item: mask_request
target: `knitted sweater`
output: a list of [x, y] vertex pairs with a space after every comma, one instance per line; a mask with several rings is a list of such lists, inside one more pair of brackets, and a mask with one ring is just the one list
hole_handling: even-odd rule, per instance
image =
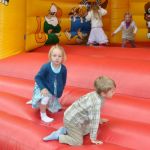
[[122, 21], [120, 25], [114, 32], [115, 33], [116, 33], [122, 30], [122, 37], [123, 39], [134, 40], [134, 35], [137, 31], [137, 29], [136, 25], [134, 21], [131, 22], [128, 28], [127, 29], [125, 21]]
[[67, 74], [67, 70], [65, 66], [63, 65], [62, 64], [61, 69], [59, 73], [54, 73], [51, 67], [50, 62], [49, 62], [45, 64], [41, 67], [41, 69], [40, 70], [35, 77], [35, 80], [40, 89], [41, 90], [45, 88], [53, 95], [54, 95], [54, 83], [56, 79], [57, 83], [57, 92], [55, 96], [59, 98], [62, 94], [66, 83]]

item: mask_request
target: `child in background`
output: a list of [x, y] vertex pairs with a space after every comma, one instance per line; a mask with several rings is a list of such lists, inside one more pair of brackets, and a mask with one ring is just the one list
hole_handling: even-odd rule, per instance
[[100, 116], [100, 110], [104, 102], [105, 97], [106, 98], [111, 98], [114, 94], [116, 86], [115, 82], [113, 80], [106, 76], [101, 76], [96, 79], [94, 83], [95, 89], [95, 90], [81, 97], [70, 106], [64, 113], [64, 127], [59, 128], [58, 130], [53, 132], [49, 135], [48, 136], [43, 138], [44, 141], [55, 140], [59, 140], [60, 143], [63, 143], [76, 146], [77, 145], [82, 145], [83, 143], [83, 136], [89, 133], [90, 135], [91, 142], [95, 144], [102, 144], [103, 142], [98, 140], [97, 137], [98, 130], [100, 122], [101, 123], [109, 121], [106, 119], [101, 119]]
[[35, 77], [35, 84], [34, 91], [32, 99], [32, 107], [35, 108], [40, 108], [40, 112], [41, 120], [44, 122], [49, 123], [53, 121], [53, 118], [48, 117], [46, 113], [46, 109], [48, 109], [51, 113], [58, 112], [61, 108], [61, 106], [59, 102], [59, 99], [62, 94], [66, 83], [67, 71], [66, 67], [62, 64], [66, 58], [66, 55], [64, 50], [63, 47], [62, 47], [58, 45], [54, 45], [56, 46], [52, 46], [50, 50], [48, 55], [49, 59], [49, 62], [43, 65]]
[[93, 5], [91, 11], [89, 11], [86, 17], [86, 20], [91, 21], [91, 29], [90, 34], [88, 39], [88, 43], [86, 44], [90, 45], [94, 45], [95, 43], [97, 44], [101, 44], [99, 45], [103, 44], [107, 45], [108, 43], [108, 39], [104, 31], [103, 30], [102, 16], [106, 15], [107, 13], [107, 11], [99, 6], [97, 5]]
[[129, 41], [131, 45], [132, 48], [133, 46], [133, 48], [137, 46], [135, 46], [135, 42], [134, 38], [135, 40], [135, 35], [137, 31], [137, 27], [135, 23], [132, 19], [132, 14], [128, 12], [127, 11], [124, 15], [124, 19], [121, 23], [119, 27], [112, 33], [112, 36], [116, 34], [117, 33], [122, 30], [122, 47], [126, 47], [126, 43]]

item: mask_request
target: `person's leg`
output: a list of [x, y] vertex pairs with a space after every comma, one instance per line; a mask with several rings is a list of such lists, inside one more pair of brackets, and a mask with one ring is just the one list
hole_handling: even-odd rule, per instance
[[129, 40], [131, 47], [134, 48], [136, 47], [135, 42], [134, 40]]
[[46, 96], [42, 98], [40, 106], [40, 112], [41, 120], [47, 123], [49, 123], [53, 121], [54, 119], [47, 116], [46, 111], [47, 106], [49, 99], [49, 98], [50, 97]]
[[83, 132], [82, 130], [83, 135], [86, 135], [90, 133], [90, 122], [88, 121], [83, 125], [82, 126]]
[[78, 127], [74, 126], [75, 125], [69, 122], [67, 122], [66, 121], [65, 126], [67, 129], [67, 134], [65, 135], [60, 135], [59, 138], [59, 142], [61, 143], [68, 144], [74, 146], [78, 146], [83, 144], [83, 136], [82, 132]]
[[96, 33], [95, 31], [96, 42], [100, 44], [98, 45], [106, 45], [108, 42], [108, 40], [107, 36], [104, 31], [103, 28], [97, 28], [95, 29]]
[[88, 38], [88, 42], [86, 43], [90, 46], [93, 46], [94, 45], [95, 37], [94, 33], [94, 29], [91, 29], [90, 34]]
[[123, 48], [126, 47], [126, 41], [127, 43], [126, 39], [122, 39], [122, 46]]
[[54, 96], [50, 95], [50, 98], [47, 105], [47, 110], [53, 113], [55, 113], [62, 109], [62, 106], [61, 106], [59, 98], [58, 98]]

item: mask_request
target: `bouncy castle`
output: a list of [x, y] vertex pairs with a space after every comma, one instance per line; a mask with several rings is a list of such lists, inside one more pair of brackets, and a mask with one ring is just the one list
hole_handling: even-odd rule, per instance
[[[92, 0], [63, 0], [65, 1], [53, 0], [0, 0], [0, 149], [4, 150], [65, 150], [81, 149], [94, 150], [150, 150], [150, 0]], [[90, 142], [89, 134], [84, 137], [83, 146], [71, 146], [64, 144], [60, 144], [57, 140], [44, 142], [42, 138], [63, 125], [63, 119], [64, 111], [75, 101], [83, 95], [94, 90], [93, 82], [97, 77], [105, 74], [115, 80], [117, 86], [115, 94], [111, 100], [106, 100], [101, 112], [101, 116], [108, 119], [110, 121], [99, 126], [98, 137], [104, 143], [95, 145]], [[66, 85], [60, 100], [62, 106], [62, 110], [56, 113], [47, 113], [55, 120], [47, 125], [41, 122], [38, 109], [33, 109], [31, 105], [27, 105], [26, 102], [32, 99], [32, 95], [34, 86], [34, 78], [41, 66], [48, 61], [48, 52], [51, 46], [58, 43], [63, 46], [67, 55], [67, 59], [65, 63], [67, 70], [67, 80]], [[90, 10], [93, 4], [103, 8], [107, 10], [107, 14], [102, 18], [103, 24], [103, 28], [109, 40], [109, 46], [88, 46], [86, 45], [91, 28], [91, 22], [86, 20], [85, 17]], [[122, 41], [121, 32], [114, 36], [111, 35], [124, 18], [125, 12], [130, 12], [138, 28], [135, 38], [136, 48], [131, 48], [127, 43], [127, 47], [123, 48], [121, 46]], [[46, 19], [50, 16], [50, 19]]]

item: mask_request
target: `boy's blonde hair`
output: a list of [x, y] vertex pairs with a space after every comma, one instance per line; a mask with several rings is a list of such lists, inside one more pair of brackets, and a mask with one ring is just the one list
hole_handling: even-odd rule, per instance
[[66, 60], [66, 54], [64, 48], [58, 44], [57, 44], [53, 46], [52, 46], [49, 51], [48, 56], [50, 60], [51, 58], [52, 52], [56, 49], [58, 49], [62, 52], [63, 62]]
[[101, 76], [97, 78], [94, 83], [94, 86], [97, 93], [100, 94], [103, 92], [106, 93], [113, 88], [116, 88], [116, 84], [115, 81], [110, 78], [106, 76]]

